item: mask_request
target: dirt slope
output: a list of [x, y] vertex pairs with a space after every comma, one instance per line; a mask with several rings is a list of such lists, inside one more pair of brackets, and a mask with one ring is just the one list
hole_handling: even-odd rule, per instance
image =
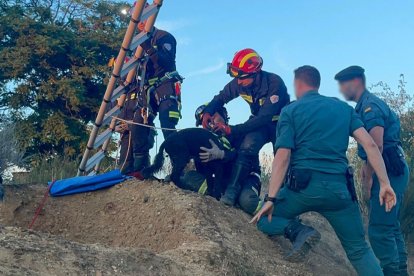
[[[248, 224], [249, 216], [237, 209], [225, 207], [212, 198], [201, 197], [196, 194], [179, 190], [174, 186], [148, 182], [128, 181], [111, 189], [90, 193], [49, 199], [34, 228], [35, 233], [26, 232], [12, 227], [2, 228], [0, 232], [0, 254], [1, 272], [7, 275], [19, 274], [60, 275], [203, 275], [333, 275], [352, 275], [353, 273], [333, 232], [323, 219], [313, 214], [306, 216], [323, 234], [321, 243], [314, 249], [309, 258], [300, 264], [292, 264], [282, 259], [290, 244], [282, 238], [270, 239]], [[18, 227], [26, 229], [43, 194], [45, 187], [35, 186], [14, 186], [7, 189], [5, 203], [0, 204], [0, 224]]]

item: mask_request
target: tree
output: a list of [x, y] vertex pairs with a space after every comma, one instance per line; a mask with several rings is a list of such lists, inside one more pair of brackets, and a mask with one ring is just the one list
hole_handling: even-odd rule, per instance
[[379, 82], [371, 86], [370, 90], [376, 94], [382, 99], [396, 112], [400, 119], [401, 127], [401, 138], [402, 146], [406, 154], [407, 160], [411, 168], [414, 168], [414, 159], [412, 158], [414, 155], [414, 104], [413, 96], [409, 94], [406, 88], [406, 82], [402, 73], [398, 82], [398, 90], [393, 90], [387, 83]]
[[110, 72], [107, 63], [109, 59], [117, 54], [128, 22], [127, 18], [119, 12], [128, 4], [116, 2], [81, 0], [17, 0], [13, 1], [3, 1], [0, 5], [0, 82], [0, 113], [14, 122], [17, 138], [28, 156], [33, 157], [56, 154], [74, 158], [81, 154], [88, 136], [87, 126], [94, 118], [102, 98]]
[[15, 133], [13, 124], [7, 123], [6, 124], [2, 123], [0, 126], [0, 178], [6, 169], [12, 165], [16, 165], [18, 166], [22, 164], [24, 152], [20, 149], [18, 144], [14, 136]]

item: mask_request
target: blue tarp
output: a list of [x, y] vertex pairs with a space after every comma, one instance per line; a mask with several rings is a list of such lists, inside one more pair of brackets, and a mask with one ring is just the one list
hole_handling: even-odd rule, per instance
[[[94, 176], [83, 176], [66, 179], [56, 181], [50, 190], [50, 196], [61, 196], [73, 194], [80, 193], [88, 192], [110, 187], [123, 181], [128, 178], [121, 174], [120, 170], [114, 170], [107, 173], [102, 174]], [[51, 185], [51, 183], [48, 184]]]

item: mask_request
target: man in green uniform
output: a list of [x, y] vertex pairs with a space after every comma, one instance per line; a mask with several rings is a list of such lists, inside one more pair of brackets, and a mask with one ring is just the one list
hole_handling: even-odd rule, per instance
[[358, 66], [351, 66], [338, 73], [335, 78], [339, 83], [341, 91], [347, 100], [357, 102], [356, 111], [360, 116], [367, 130], [374, 140], [382, 153], [390, 182], [397, 196], [397, 205], [392, 211], [388, 213], [379, 205], [378, 194], [380, 189], [378, 179], [373, 172], [371, 164], [367, 160], [366, 151], [358, 144], [358, 154], [365, 162], [362, 170], [363, 174], [362, 177], [366, 198], [370, 200], [370, 212], [369, 229], [368, 233], [371, 245], [377, 257], [379, 258], [384, 275], [408, 275], [407, 268], [407, 253], [403, 237], [400, 226], [399, 215], [401, 203], [408, 184], [409, 176], [409, 172], [400, 141], [400, 123], [397, 116], [384, 101], [372, 94], [366, 89], [364, 69]]
[[[379, 199], [381, 204], [389, 212], [396, 203], [396, 196], [389, 183], [384, 164], [377, 146], [363, 127], [363, 124], [354, 110], [347, 104], [337, 99], [323, 96], [318, 93], [320, 82], [320, 74], [316, 68], [309, 66], [304, 66], [295, 70], [295, 92], [298, 100], [285, 107], [280, 116], [275, 147], [277, 151], [274, 159], [268, 195], [262, 208], [251, 222], [257, 222], [260, 230], [269, 235], [284, 235], [293, 243], [293, 249], [289, 256], [292, 260], [299, 260], [320, 237], [319, 233], [312, 228], [304, 225], [294, 218], [306, 212], [314, 211], [319, 213], [327, 219], [334, 229], [343, 246], [350, 261], [359, 275], [382, 275], [382, 270], [370, 247], [365, 240], [361, 216], [357, 202], [353, 198], [351, 178], [347, 173], [348, 169], [348, 161], [346, 156], [349, 140], [349, 136], [353, 136], [364, 148], [373, 167], [378, 177], [380, 185]], [[290, 164], [289, 181], [281, 188]]]

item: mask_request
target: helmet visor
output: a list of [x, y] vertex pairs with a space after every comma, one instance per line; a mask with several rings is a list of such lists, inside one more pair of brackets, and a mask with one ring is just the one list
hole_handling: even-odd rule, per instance
[[234, 78], [244, 79], [248, 78], [253, 74], [248, 74], [244, 72], [238, 68], [234, 66], [230, 63], [227, 63], [227, 74]]

